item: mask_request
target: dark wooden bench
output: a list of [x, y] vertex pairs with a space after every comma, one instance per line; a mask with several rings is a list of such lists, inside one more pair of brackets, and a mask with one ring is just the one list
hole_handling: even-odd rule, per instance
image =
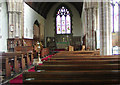
[[74, 54], [87, 55], [100, 55], [100, 51], [96, 51], [98, 50], [94, 51], [62, 51], [56, 54], [57, 55], [61, 55], [66, 54], [64, 55]]
[[58, 60], [120, 60], [120, 57], [89, 57], [91, 56], [87, 57], [83, 57], [77, 56], [79, 57], [74, 56], [76, 57], [59, 57], [49, 58], [49, 60], [55, 60], [53, 61]]
[[116, 62], [116, 64], [120, 63], [120, 60], [116, 59], [117, 60], [59, 60], [53, 61], [49, 60], [42, 63], [45, 65], [66, 65], [70, 64], [74, 65], [83, 64], [115, 64]]
[[[15, 52], [7, 52], [7, 53], [2, 53], [2, 56], [5, 58], [6, 57], [10, 59], [9, 61], [11, 61], [11, 58], [13, 62], [12, 63], [14, 63], [14, 67], [15, 67], [15, 72], [17, 72], [18, 73], [19, 72], [19, 65], [20, 65], [23, 71], [25, 69], [25, 59], [24, 59], [24, 54], [21, 53], [15, 53]], [[19, 64], [17, 65], [17, 64]], [[21, 65], [20, 64], [21, 64]]]
[[48, 60], [48, 61], [43, 62], [43, 65], [36, 65], [35, 68], [36, 72], [24, 72], [23, 75], [23, 83], [25, 84], [29, 84], [38, 83], [44, 85], [66, 85], [70, 84], [75, 85], [81, 85], [85, 84], [89, 85], [92, 84], [96, 85], [101, 84], [99, 85], [114, 84], [120, 84], [119, 81], [120, 76], [118, 74], [120, 73], [119, 60], [120, 60], [118, 56], [98, 56], [87, 56], [89, 55], [82, 57], [84, 56], [72, 56], [73, 55], [78, 55], [76, 54], [71, 54], [71, 56], [66, 57], [65, 56], [61, 57], [56, 57], [59, 55], [56, 55]]
[[34, 59], [33, 52], [33, 46], [16, 46], [15, 48], [15, 52], [24, 54], [25, 62], [27, 63], [27, 67], [30, 67], [30, 62], [33, 66], [33, 57]]
[[120, 72], [120, 70], [115, 70], [111, 71], [107, 70], [93, 70], [89, 71], [54, 71], [48, 72], [50, 71], [34, 72], [24, 72], [23, 75], [23, 83], [37, 83], [42, 84], [46, 83], [47, 84], [52, 84], [50, 83], [55, 84], [66, 84], [71, 83], [75, 84], [77, 83], [81, 84], [79, 83], [95, 84], [100, 84], [98, 83], [105, 84], [118, 84], [118, 83], [120, 76], [118, 75]]
[[96, 65], [92, 64], [81, 64], [79, 65], [44, 65], [38, 66], [40, 65], [35, 66], [36, 71], [39, 70], [49, 70], [54, 71], [52, 70], [57, 70], [70, 71], [68, 70], [72, 71], [85, 70], [116, 70], [120, 69], [120, 68], [119, 64], [101, 64], [103, 65], [99, 64], [94, 64]]
[[29, 52], [28, 53], [22, 52], [21, 53], [22, 55], [25, 60], [25, 65], [28, 69], [32, 64], [33, 66], [33, 57], [34, 59], [33, 53]]
[[119, 84], [119, 79], [113, 79], [115, 80], [111, 79], [100, 79], [102, 80], [98, 79], [93, 80], [95, 79], [88, 79], [74, 80], [52, 80], [48, 79], [50, 80], [31, 80], [27, 81], [29, 80], [24, 80], [24, 85], [29, 85], [27, 84], [31, 85], [35, 84], [48, 85], [69, 85], [67, 84], [74, 85], [119, 85], [120, 83]]
[[11, 76], [11, 66], [9, 62], [9, 58], [4, 58], [4, 60], [1, 56], [1, 61], [3, 62], [0, 62], [0, 65], [2, 65], [2, 70], [1, 68], [2, 74], [1, 76], [5, 76], [6, 78]]
[[[26, 58], [26, 62], [28, 66], [30, 66], [30, 62], [29, 55], [28, 54], [19, 52], [20, 53], [16, 52], [18, 53], [14, 52], [8, 52], [4, 53], [5, 52], [1, 53], [1, 61], [3, 62], [0, 63], [2, 66], [3, 76], [7, 77], [5, 78], [11, 77], [11, 72], [13, 71], [15, 74], [20, 72], [21, 71], [25, 70], [26, 68], [25, 62], [25, 58]], [[32, 55], [31, 57], [33, 57]]]
[[51, 57], [54, 58], [58, 58], [65, 57], [63, 58], [68, 57], [118, 57], [120, 55], [86, 55], [74, 54], [64, 54], [60, 55], [55, 55]]

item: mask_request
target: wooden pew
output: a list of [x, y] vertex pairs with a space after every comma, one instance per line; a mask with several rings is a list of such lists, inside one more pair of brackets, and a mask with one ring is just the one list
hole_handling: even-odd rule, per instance
[[78, 65], [42, 65], [38, 66], [40, 65], [35, 66], [35, 70], [37, 71], [38, 70], [50, 70], [51, 71], [56, 70], [54, 71], [59, 70], [68, 71], [72, 71], [85, 70], [116, 70], [120, 69], [120, 68], [119, 64], [101, 64], [103, 65], [99, 64], [94, 64], [96, 65], [92, 64], [82, 64]]
[[100, 79], [102, 80], [98, 79], [94, 80], [95, 79], [88, 79], [74, 80], [52, 80], [48, 79], [46, 80], [24, 80], [24, 83], [27, 84], [31, 85], [36, 84], [49, 85], [69, 85], [67, 84], [74, 85], [99, 85], [97, 84], [102, 85], [119, 85], [119, 80], [117, 79], [112, 80], [114, 79]]
[[[16, 46], [15, 48], [15, 52], [18, 52], [24, 54], [24, 58], [26, 59], [27, 67], [30, 67], [30, 62], [33, 66], [33, 57], [34, 59], [33, 52], [33, 46]], [[30, 55], [29, 56], [29, 54], [30, 54]], [[29, 57], [30, 56], [32, 57]]]
[[[56, 55], [47, 61], [43, 62], [43, 65], [38, 66], [40, 65], [35, 66], [35, 70], [38, 72], [24, 72], [23, 75], [23, 83], [27, 83], [31, 84], [32, 83], [36, 83], [48, 85], [52, 84], [57, 85], [55, 84], [62, 85], [66, 85], [70, 84], [74, 85], [78, 85], [89, 84], [87, 85], [93, 84], [97, 85], [99, 84], [103, 85], [104, 84], [120, 84], [119, 81], [120, 76], [118, 75], [120, 72], [119, 62], [120, 58], [117, 56], [94, 56], [72, 56], [76, 54], [71, 54], [71, 56], [68, 56], [66, 58], [64, 54], [64, 57], [56, 57]], [[47, 64], [44, 63], [48, 62], [47, 63]]]
[[27, 53], [26, 58], [27, 56], [26, 64], [27, 62], [27, 66], [29, 69], [30, 65], [30, 62], [29, 53]]
[[[5, 76], [6, 78], [11, 76], [11, 67], [10, 69], [11, 66], [9, 62], [9, 58], [2, 58], [2, 62], [0, 62], [0, 65], [2, 65], [2, 76]], [[5, 73], [6, 74], [3, 73], [4, 71]], [[4, 69], [6, 70], [3, 70]]]
[[31, 58], [30, 56], [31, 60], [31, 65], [33, 65], [33, 62], [34, 56], [33, 52], [29, 54], [31, 54]]
[[118, 59], [114, 60], [94, 60], [96, 61], [90, 60], [59, 60], [53, 61], [49, 60], [42, 63], [45, 65], [66, 65], [70, 64], [74, 65], [83, 64], [112, 64], [116, 63], [116, 64], [120, 63], [120, 60], [116, 60]]
[[15, 68], [16, 68], [18, 69], [14, 72], [18, 72], [19, 66], [18, 68], [17, 62], [20, 61], [19, 64], [21, 63], [21, 67], [23, 71], [25, 68], [25, 63], [24, 54], [22, 53], [10, 52], [6, 52], [8, 53], [3, 53], [2, 56], [7, 56], [5, 57], [9, 56], [9, 59], [11, 56], [11, 59], [12, 57], [15, 62], [14, 61], [15, 66], [14, 64]]
[[57, 55], [62, 55], [65, 54], [63, 55], [75, 54], [88, 55], [100, 55], [100, 51], [98, 50], [94, 50], [96, 51], [62, 51], [56, 54]]
[[117, 75], [120, 73], [120, 70], [115, 70], [111, 71], [107, 70], [91, 70], [89, 71], [54, 71], [48, 72], [50, 71], [34, 72], [24, 72], [23, 75], [23, 83], [37, 83], [42, 84], [44, 83], [49, 84], [53, 83], [51, 84], [66, 84], [71, 83], [75, 84], [77, 83], [81, 84], [79, 83], [95, 84], [100, 84], [98, 83], [105, 84], [118, 84], [118, 83], [120, 76]]
[[120, 58], [118, 57], [63, 57], [59, 58], [61, 57], [57, 58], [58, 57], [54, 58], [50, 58], [48, 59], [52, 61], [53, 59], [53, 61], [58, 60], [120, 60]]
[[21, 59], [22, 70], [25, 70], [26, 67], [25, 64], [24, 54], [22, 54]]
[[3, 73], [5, 69], [5, 74], [2, 74], [7, 78], [11, 77], [11, 70], [12, 70], [11, 66], [13, 66], [13, 72], [18, 73], [20, 72], [20, 68], [19, 70], [20, 66], [20, 62], [22, 64], [21, 67], [23, 71], [25, 68], [25, 58], [24, 60], [23, 55], [21, 55], [21, 53], [8, 52], [6, 53], [1, 53], [2, 59], [2, 67]]
[[34, 56], [33, 58], [33, 53], [29, 52], [25, 53], [26, 52], [21, 53], [23, 54], [23, 57], [25, 60], [26, 67], [29, 68], [32, 64], [33, 66], [33, 60]]
[[64, 57], [118, 57], [120, 55], [87, 55], [75, 54], [63, 54], [61, 55], [53, 55], [52, 58], [58, 58], [61, 57], [59, 58]]

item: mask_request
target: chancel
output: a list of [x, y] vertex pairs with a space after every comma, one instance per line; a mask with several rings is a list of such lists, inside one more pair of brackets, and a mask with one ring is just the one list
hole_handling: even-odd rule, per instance
[[56, 2], [52, 1], [53, 0], [47, 2], [39, 0], [4, 0], [0, 2], [0, 84], [6, 85], [9, 84], [15, 85], [18, 84], [25, 85], [29, 84], [54, 85], [65, 85], [69, 84], [76, 85], [81, 85], [85, 84], [90, 85], [99, 85], [97, 84], [106, 85], [119, 85], [120, 73], [120, 65], [119, 67], [120, 61], [120, 0], [107, 0], [103, 1], [95, 0], [83, 0], [80, 2], [76, 2], [64, 0], [60, 1], [56, 0]]

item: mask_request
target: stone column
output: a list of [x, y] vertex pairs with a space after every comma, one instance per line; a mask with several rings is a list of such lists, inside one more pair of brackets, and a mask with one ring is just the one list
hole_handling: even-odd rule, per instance
[[107, 19], [107, 15], [106, 2], [103, 2], [103, 16], [102, 14], [103, 18], [102, 16], [103, 20], [103, 23], [102, 34], [99, 35], [102, 35], [102, 43], [103, 47], [102, 45], [103, 50], [102, 48], [103, 52], [104, 53], [102, 54], [107, 55], [107, 26], [108, 24]]
[[85, 46], [87, 49], [88, 45], [88, 8], [85, 8], [85, 23], [86, 35], [86, 46]]
[[13, 10], [12, 12], [13, 8], [12, 0], [9, 0], [8, 4], [7, 2], [8, 6], [8, 12], [9, 20], [8, 18], [9, 22], [8, 26], [9, 24], [8, 28], [9, 26], [8, 31], [9, 38], [13, 38], [14, 36], [14, 31], [13, 18]]
[[108, 47], [110, 48], [106, 48], [110, 51], [108, 51], [108, 55], [112, 55], [112, 33], [111, 20], [112, 20], [111, 17], [111, 5], [109, 1], [108, 4], [108, 35], [109, 39], [108, 37], [109, 45]]
[[24, 5], [23, 0], [20, 0], [20, 14], [21, 12], [19, 19], [20, 17], [20, 29], [21, 30], [20, 33], [21, 31], [20, 35], [21, 39], [23, 35], [24, 37]]
[[13, 34], [14, 30], [13, 25], [13, 13], [11, 12], [9, 12], [8, 16], [9, 14], [9, 38], [13, 38]]
[[97, 6], [96, 13], [96, 48], [99, 49], [98, 46], [100, 46], [100, 45], [99, 41], [100, 43], [98, 35], [100, 31], [99, 30], [99, 20], [98, 22], [99, 18], [99, 11]]
[[18, 28], [19, 20], [19, 9], [18, 11], [19, 5], [17, 1], [16, 3], [15, 7], [16, 5], [16, 11], [15, 9], [16, 15], [16, 30], [15, 37], [18, 38], [19, 38], [19, 26]]
[[16, 16], [16, 33], [15, 37], [18, 38], [19, 38], [19, 14], [18, 16], [19, 13], [17, 11]]
[[100, 31], [100, 54], [103, 55], [104, 53], [103, 54], [104, 51], [103, 46], [104, 48], [104, 43], [103, 45], [104, 40], [103, 37], [104, 39], [103, 34], [104, 34], [103, 31], [104, 33], [103, 28], [103, 22], [104, 24], [103, 20], [104, 22], [103, 13], [103, 2], [100, 2], [98, 3], [99, 7], [99, 21], [100, 25], [99, 23]]
[[88, 46], [90, 49], [88, 50], [92, 50], [92, 10], [93, 9], [89, 8], [88, 13]]
[[24, 6], [23, 3], [24, 5], [23, 0], [20, 0], [19, 5], [19, 15], [18, 13], [19, 21], [18, 19], [19, 23], [19, 36], [21, 39], [23, 35], [21, 34], [23, 33], [22, 30], [23, 29], [24, 31], [24, 25], [23, 27], [24, 23], [24, 14], [23, 16], [24, 12], [23, 7]]
[[94, 6], [92, 9], [92, 50], [95, 50], [95, 35], [96, 23], [96, 8]]
[[110, 28], [109, 24], [110, 26], [110, 22], [109, 17], [110, 19], [109, 14], [109, 9], [110, 11], [109, 6], [109, 2], [99, 2], [99, 9], [100, 15], [99, 13], [100, 18], [99, 16], [100, 24], [100, 54], [103, 55], [109, 55], [110, 53], [110, 48], [111, 50], [110, 46], [112, 46], [110, 44], [111, 40], [110, 42], [111, 38], [111, 36], [110, 32], [111, 34], [110, 30], [109, 26]]
[[[1, 24], [1, 19], [0, 21], [0, 39], [2, 37], [1, 32], [2, 28]], [[2, 18], [1, 15], [1, 7], [2, 3], [0, 1], [0, 19]]]
[[120, 31], [120, 2], [118, 3], [119, 9], [118, 8], [119, 11], [119, 33]]
[[9, 38], [22, 38], [21, 34], [22, 32], [21, 33], [22, 30], [21, 29], [22, 25], [21, 20], [23, 20], [21, 14], [22, 16], [22, 9], [23, 1], [22, 0], [18, 1], [12, 0], [13, 1], [10, 0], [8, 3], [8, 7], [9, 21]]
[[18, 26], [19, 30], [18, 28], [19, 33], [19, 37], [22, 38], [21, 35], [21, 13], [18, 13]]
[[[118, 42], [120, 42], [120, 0], [118, 5], [119, 7], [119, 25], [118, 36]], [[120, 47], [120, 44], [119, 45]]]

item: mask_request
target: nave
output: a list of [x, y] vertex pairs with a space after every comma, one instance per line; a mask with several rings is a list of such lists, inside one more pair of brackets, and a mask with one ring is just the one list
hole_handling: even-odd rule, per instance
[[26, 0], [4, 0], [0, 1], [0, 84], [33, 84], [48, 84], [46, 85], [55, 84], [76, 84], [81, 85], [85, 84], [89, 85], [92, 84], [99, 85], [97, 84], [103, 85], [110, 84], [114, 85], [119, 84], [119, 65], [120, 61], [119, 57], [120, 53], [120, 11], [120, 0], [111, 0], [103, 2], [97, 2], [99, 1], [94, 2], [91, 0], [83, 0], [83, 2], [64, 2], [67, 0], [62, 0], [63, 2], [42, 2], [39, 0], [30, 2]]
[[119, 72], [120, 68], [119, 66], [120, 60], [118, 55], [106, 55], [102, 56], [97, 53], [97, 55], [95, 51], [60, 51], [54, 54], [50, 55], [49, 55], [46, 57], [41, 59], [41, 60], [43, 63], [36, 64], [27, 70], [25, 70], [19, 75], [8, 82], [6, 82], [14, 85], [15, 84], [21, 84], [25, 85], [32, 84], [53, 85], [61, 85], [61, 84], [65, 85], [70, 84], [75, 85], [75, 84], [79, 85], [83, 85], [83, 84], [87, 85], [92, 84], [97, 85], [99, 84], [104, 85], [102, 84], [109, 85], [115, 85], [120, 84], [119, 81], [120, 76], [118, 75], [120, 71]]

